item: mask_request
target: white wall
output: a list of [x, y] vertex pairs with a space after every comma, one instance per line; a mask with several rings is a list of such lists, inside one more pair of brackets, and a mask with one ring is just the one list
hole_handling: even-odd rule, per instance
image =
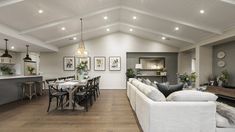
[[[95, 76], [100, 75], [102, 76], [101, 81], [101, 89], [125, 89], [126, 85], [126, 79], [125, 75], [126, 69], [126, 52], [178, 52], [180, 49], [173, 47], [140, 38], [131, 35], [120, 33], [116, 33], [98, 38], [84, 42], [89, 53], [89, 56], [92, 57], [91, 66], [90, 76]], [[70, 45], [59, 49], [59, 52], [55, 53], [40, 53], [40, 65], [41, 73], [45, 78], [50, 78], [63, 76], [72, 75], [76, 73], [74, 72], [63, 71], [63, 56], [73, 56], [75, 55], [78, 44]], [[109, 71], [108, 62], [108, 56], [121, 56], [121, 71]], [[106, 56], [106, 71], [94, 71], [93, 56]]]

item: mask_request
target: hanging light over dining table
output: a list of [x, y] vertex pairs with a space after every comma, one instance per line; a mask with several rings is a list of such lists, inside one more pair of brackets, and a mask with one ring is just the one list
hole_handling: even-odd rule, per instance
[[78, 47], [77, 52], [80, 57], [86, 57], [88, 54], [87, 50], [85, 49], [85, 45], [83, 39], [83, 20], [84, 19], [80, 18], [81, 24], [81, 31], [80, 35], [81, 33], [81, 37]]

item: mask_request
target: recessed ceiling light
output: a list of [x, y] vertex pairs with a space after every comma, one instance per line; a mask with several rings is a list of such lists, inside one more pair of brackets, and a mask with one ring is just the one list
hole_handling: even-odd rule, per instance
[[200, 13], [203, 14], [205, 13], [205, 10], [200, 10]]
[[166, 40], [166, 37], [161, 37], [162, 40]]
[[107, 20], [109, 18], [106, 16], [104, 16], [104, 20]]
[[131, 32], [134, 30], [131, 28], [128, 30]]
[[39, 11], [38, 9], [38, 13], [41, 14], [44, 12], [41, 8]]
[[11, 46], [12, 51], [14, 49], [16, 48], [13, 46]]
[[67, 29], [64, 27], [62, 27], [61, 30], [63, 30], [63, 31]]
[[77, 40], [77, 37], [73, 37], [73, 40]]
[[105, 30], [109, 32], [111, 30], [108, 28]]
[[179, 29], [179, 27], [175, 27], [175, 31], [178, 31]]
[[135, 20], [138, 18], [135, 16], [133, 16], [132, 19]]

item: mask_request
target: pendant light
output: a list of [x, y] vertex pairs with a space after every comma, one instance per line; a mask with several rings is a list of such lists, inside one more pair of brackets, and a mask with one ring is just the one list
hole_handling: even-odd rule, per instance
[[81, 38], [80, 42], [78, 46], [78, 51], [77, 49], [78, 54], [80, 57], [84, 57], [88, 55], [88, 52], [86, 51], [83, 39], [83, 22], [82, 18], [80, 18], [81, 24]]
[[6, 47], [5, 52], [1, 57], [12, 58], [12, 57], [8, 52], [8, 48], [7, 50], [8, 45], [7, 47], [8, 39], [4, 39], [6, 43]]
[[22, 60], [27, 61], [31, 61], [32, 60], [29, 56], [28, 51], [29, 45], [26, 45], [27, 50], [26, 57]]

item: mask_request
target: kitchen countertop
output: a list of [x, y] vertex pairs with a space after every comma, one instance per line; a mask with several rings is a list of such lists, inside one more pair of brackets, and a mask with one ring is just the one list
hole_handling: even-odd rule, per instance
[[30, 78], [39, 77], [43, 77], [40, 75], [33, 75], [29, 76], [19, 75], [9, 75], [7, 76], [0, 76], [0, 80], [8, 79], [12, 79], [25, 78]]

